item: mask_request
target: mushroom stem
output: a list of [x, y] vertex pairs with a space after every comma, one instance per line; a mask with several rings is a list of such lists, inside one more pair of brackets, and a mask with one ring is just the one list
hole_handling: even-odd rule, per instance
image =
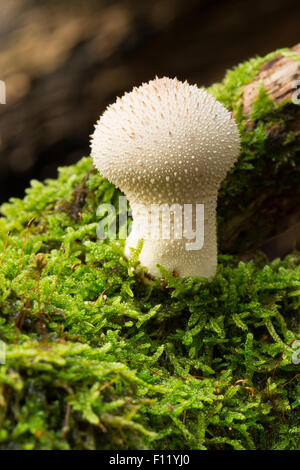
[[152, 276], [161, 277], [161, 271], [157, 265], [161, 265], [170, 272], [174, 272], [180, 277], [193, 276], [211, 278], [215, 275], [217, 266], [216, 210], [218, 192], [209, 195], [195, 194], [194, 200], [187, 199], [185, 205], [180, 202], [170, 205], [169, 203], [153, 204], [147, 207], [140, 204], [131, 204], [133, 219], [131, 231], [126, 241], [125, 254], [129, 258], [132, 248], [136, 248], [140, 239], [145, 240], [139, 258], [142, 265], [146, 267]]

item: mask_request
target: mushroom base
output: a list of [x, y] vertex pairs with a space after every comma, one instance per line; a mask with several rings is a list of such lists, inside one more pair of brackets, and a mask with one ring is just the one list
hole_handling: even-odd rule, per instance
[[161, 278], [162, 274], [157, 264], [181, 278], [188, 277], [204, 277], [210, 279], [215, 275], [217, 267], [216, 213], [217, 193], [212, 196], [203, 198], [201, 203], [186, 204], [184, 208], [192, 206], [192, 210], [187, 208], [188, 215], [183, 210], [182, 217], [182, 233], [178, 228], [181, 224], [172, 212], [169, 225], [165, 219], [166, 212], [161, 211], [159, 218], [151, 225], [154, 213], [153, 206], [143, 211], [140, 207], [132, 207], [133, 219], [132, 229], [126, 241], [125, 254], [128, 258], [131, 254], [131, 248], [136, 248], [140, 239], [145, 240], [139, 257], [141, 265], [146, 267], [152, 276]]

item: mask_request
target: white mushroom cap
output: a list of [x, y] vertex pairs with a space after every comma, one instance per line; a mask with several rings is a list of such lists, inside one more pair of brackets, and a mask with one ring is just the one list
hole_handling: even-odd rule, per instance
[[210, 94], [194, 85], [168, 78], [157, 78], [125, 94], [108, 107], [97, 123], [91, 142], [91, 152], [94, 162], [100, 173], [124, 192], [132, 205], [134, 214], [134, 204], [193, 203], [197, 193], [198, 203], [202, 202], [199, 198], [217, 194], [220, 184], [239, 156], [240, 138], [236, 124], [230, 112]]

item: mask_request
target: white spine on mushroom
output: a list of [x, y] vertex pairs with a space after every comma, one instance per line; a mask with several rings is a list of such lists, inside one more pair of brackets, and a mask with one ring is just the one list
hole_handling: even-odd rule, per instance
[[[157, 264], [164, 266], [170, 272], [175, 271], [180, 277], [197, 276], [210, 278], [215, 274], [217, 265], [216, 212], [218, 190], [229, 169], [233, 166], [239, 155], [240, 139], [236, 123], [228, 110], [212, 96], [203, 89], [169, 78], [156, 78], [118, 99], [115, 103], [108, 107], [97, 123], [91, 142], [93, 160], [100, 173], [124, 192], [128, 199], [132, 208], [133, 220], [132, 230], [126, 242], [125, 255], [130, 255], [130, 248], [135, 248], [139, 239], [144, 238], [144, 243], [140, 257], [141, 264], [147, 267], [150, 274], [161, 277]], [[204, 243], [202, 248], [197, 250], [187, 250], [186, 245], [191, 240], [176, 238], [172, 229], [170, 239], [157, 239], [156, 233], [143, 233], [145, 215], [140, 208], [143, 204], [150, 216], [154, 205], [192, 205], [195, 213], [196, 204], [204, 204]]]

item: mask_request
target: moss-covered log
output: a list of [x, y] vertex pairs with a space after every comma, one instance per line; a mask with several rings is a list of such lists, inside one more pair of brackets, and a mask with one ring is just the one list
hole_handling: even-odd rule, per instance
[[[232, 110], [239, 123], [242, 137], [242, 152], [238, 163], [225, 182], [219, 200], [219, 230], [220, 246], [223, 251], [242, 254], [244, 256], [246, 251], [254, 252], [261, 247], [272, 257], [284, 255], [297, 246], [297, 234], [299, 240], [300, 204], [300, 180], [299, 176], [300, 162], [300, 100], [295, 87], [300, 77], [300, 44], [291, 49], [285, 49], [271, 54], [264, 58], [257, 58], [239, 66], [228, 73], [223, 82], [212, 87], [211, 91]], [[268, 240], [281, 234], [280, 245]], [[295, 226], [297, 230], [293, 231], [288, 229]]]
[[[124, 257], [124, 240], [96, 240], [97, 219], [96, 210], [101, 202], [117, 204], [118, 191], [94, 170], [90, 158], [84, 158], [74, 166], [60, 168], [58, 180], [33, 181], [24, 200], [14, 199], [1, 207], [0, 233], [0, 449], [300, 449], [299, 321], [300, 301], [300, 256], [296, 253], [270, 263], [262, 258], [245, 263], [227, 254], [220, 255], [218, 271], [212, 282], [197, 278], [178, 279], [162, 270], [166, 282], [146, 281], [137, 264], [138, 252], [129, 260]], [[252, 106], [247, 108], [247, 87], [254, 86], [256, 77], [270, 64], [299, 59], [295, 52], [285, 50], [262, 59], [257, 58], [228, 73], [224, 81], [210, 89], [236, 114], [242, 134], [243, 146], [240, 162], [224, 183], [219, 203], [219, 235], [223, 248], [242, 252], [243, 247], [254, 247], [271, 233], [270, 219], [264, 221], [265, 193], [286, 201], [288, 209], [299, 188], [299, 137], [294, 125], [298, 109], [289, 102], [274, 103], [275, 97], [261, 86]]]

